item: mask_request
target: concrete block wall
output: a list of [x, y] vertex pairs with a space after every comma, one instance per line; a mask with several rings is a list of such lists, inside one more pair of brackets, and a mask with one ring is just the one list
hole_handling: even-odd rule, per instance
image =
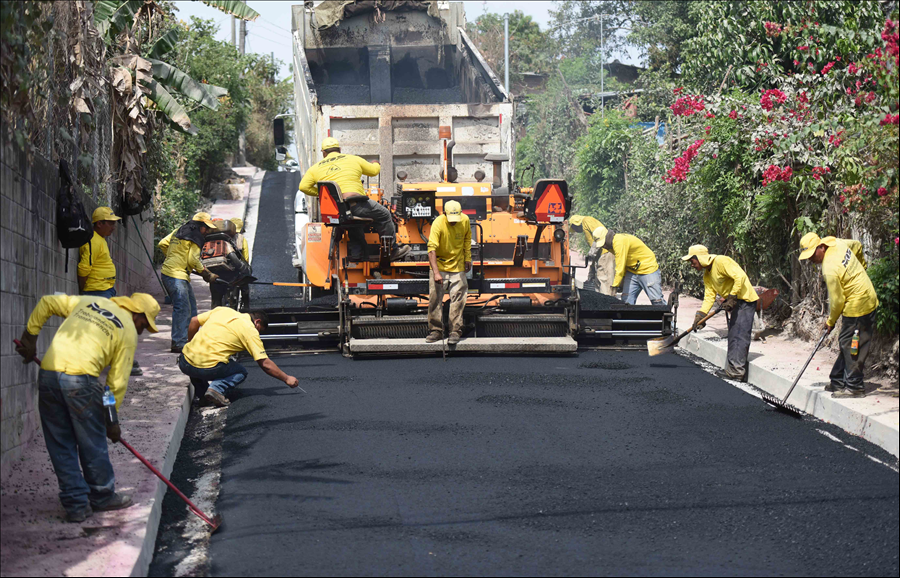
[[[25, 446], [33, 439], [40, 426], [37, 410], [37, 365], [24, 365], [14, 350], [13, 340], [19, 337], [33, 308], [41, 296], [58, 292], [77, 294], [77, 249], [68, 250], [68, 272], [65, 271], [66, 251], [57, 243], [55, 223], [58, 165], [36, 154], [29, 156], [17, 149], [5, 131], [0, 130], [0, 480], [6, 480], [12, 463], [20, 457]], [[121, 295], [147, 289], [155, 279], [141, 243], [142, 237], [148, 248], [153, 244], [153, 224], [136, 215], [137, 227], [128, 218], [108, 240], [112, 257], [117, 267], [117, 292]], [[38, 344], [39, 352], [46, 350], [62, 320], [54, 317], [44, 326]], [[108, 199], [95, 200], [83, 196], [82, 201], [89, 214], [100, 204], [108, 205]]]

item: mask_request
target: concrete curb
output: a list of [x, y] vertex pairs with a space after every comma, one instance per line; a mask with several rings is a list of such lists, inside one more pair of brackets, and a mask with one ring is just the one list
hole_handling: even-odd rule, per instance
[[[157, 488], [153, 500], [153, 504], [147, 522], [144, 540], [130, 576], [147, 576], [154, 552], [162, 512], [163, 500], [168, 488], [163, 481], [157, 479]], [[167, 479], [171, 476], [184, 434], [191, 407], [194, 391], [193, 385], [189, 385], [176, 423], [160, 470]]]
[[[802, 411], [821, 420], [835, 425], [852, 434], [862, 438], [881, 447], [896, 457], [900, 454], [900, 427], [897, 411], [878, 411], [871, 398], [840, 400], [833, 399], [829, 393], [824, 391], [824, 383], [817, 383], [810, 379], [801, 378], [790, 399], [790, 403]], [[781, 399], [791, 386], [793, 379], [782, 376], [761, 367], [751, 360], [749, 364], [748, 383], [753, 386]], [[727, 348], [691, 333], [681, 341], [678, 347], [719, 367], [724, 367]]]

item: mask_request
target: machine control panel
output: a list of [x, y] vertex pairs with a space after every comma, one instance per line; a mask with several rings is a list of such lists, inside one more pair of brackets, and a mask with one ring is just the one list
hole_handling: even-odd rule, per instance
[[404, 216], [410, 219], [419, 218], [432, 219], [438, 216], [435, 203], [435, 191], [403, 191], [401, 199], [402, 210]]

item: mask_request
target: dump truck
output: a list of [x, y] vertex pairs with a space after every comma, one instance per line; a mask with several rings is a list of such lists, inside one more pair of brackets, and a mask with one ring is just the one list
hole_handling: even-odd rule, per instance
[[[307, 307], [269, 311], [272, 322], [263, 339], [281, 347], [338, 347], [347, 355], [412, 355], [447, 352], [446, 342], [425, 343], [430, 270], [426, 248], [431, 222], [441, 214], [445, 201], [457, 200], [471, 221], [473, 268], [468, 274], [469, 294], [464, 314], [465, 336], [451, 352], [492, 353], [571, 354], [577, 351], [580, 337], [602, 345], [643, 342], [672, 332], [672, 313], [643, 308], [582, 312], [569, 252], [567, 218], [572, 205], [565, 180], [549, 177], [526, 184], [515, 182], [514, 102], [466, 33], [462, 2], [332, 2], [292, 7], [295, 138], [301, 171], [321, 160], [321, 142], [329, 136], [339, 140], [343, 152], [381, 163], [381, 175], [363, 181], [368, 198], [389, 208], [397, 226], [397, 242], [410, 245], [413, 251], [403, 261], [391, 262], [392, 239], [382, 238], [350, 215], [338, 185], [328, 181], [317, 183], [319, 197], [307, 197], [307, 221], [297, 232], [295, 266], [299, 268]], [[366, 230], [367, 254], [360, 260], [349, 259], [347, 231], [358, 226]]]

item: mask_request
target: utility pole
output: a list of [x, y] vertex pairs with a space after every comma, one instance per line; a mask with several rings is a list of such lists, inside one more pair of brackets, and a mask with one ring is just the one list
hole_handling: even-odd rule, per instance
[[[244, 128], [242, 128], [239, 135], [238, 144], [238, 148], [235, 165], [241, 167], [246, 166], [246, 141]], [[246, 21], [241, 19], [240, 23], [239, 46], [239, 52], [242, 57], [245, 53], [245, 39], [247, 34]]]
[[231, 20], [231, 43], [233, 46], [237, 46], [236, 37], [236, 23], [235, 25], [236, 18], [233, 16]]
[[271, 51], [270, 54], [271, 58], [272, 70], [272, 82], [275, 83], [276, 79], [275, 61], [274, 56], [274, 51]]
[[605, 105], [604, 82], [605, 73], [604, 72], [605, 63], [603, 30], [604, 26], [604, 22], [603, 15], [600, 16], [600, 41], [601, 63], [601, 118], [605, 118]]
[[507, 12], [504, 16], [504, 63], [505, 61], [504, 70], [504, 82], [507, 93], [509, 93], [510, 88], [509, 83], [509, 15]]

